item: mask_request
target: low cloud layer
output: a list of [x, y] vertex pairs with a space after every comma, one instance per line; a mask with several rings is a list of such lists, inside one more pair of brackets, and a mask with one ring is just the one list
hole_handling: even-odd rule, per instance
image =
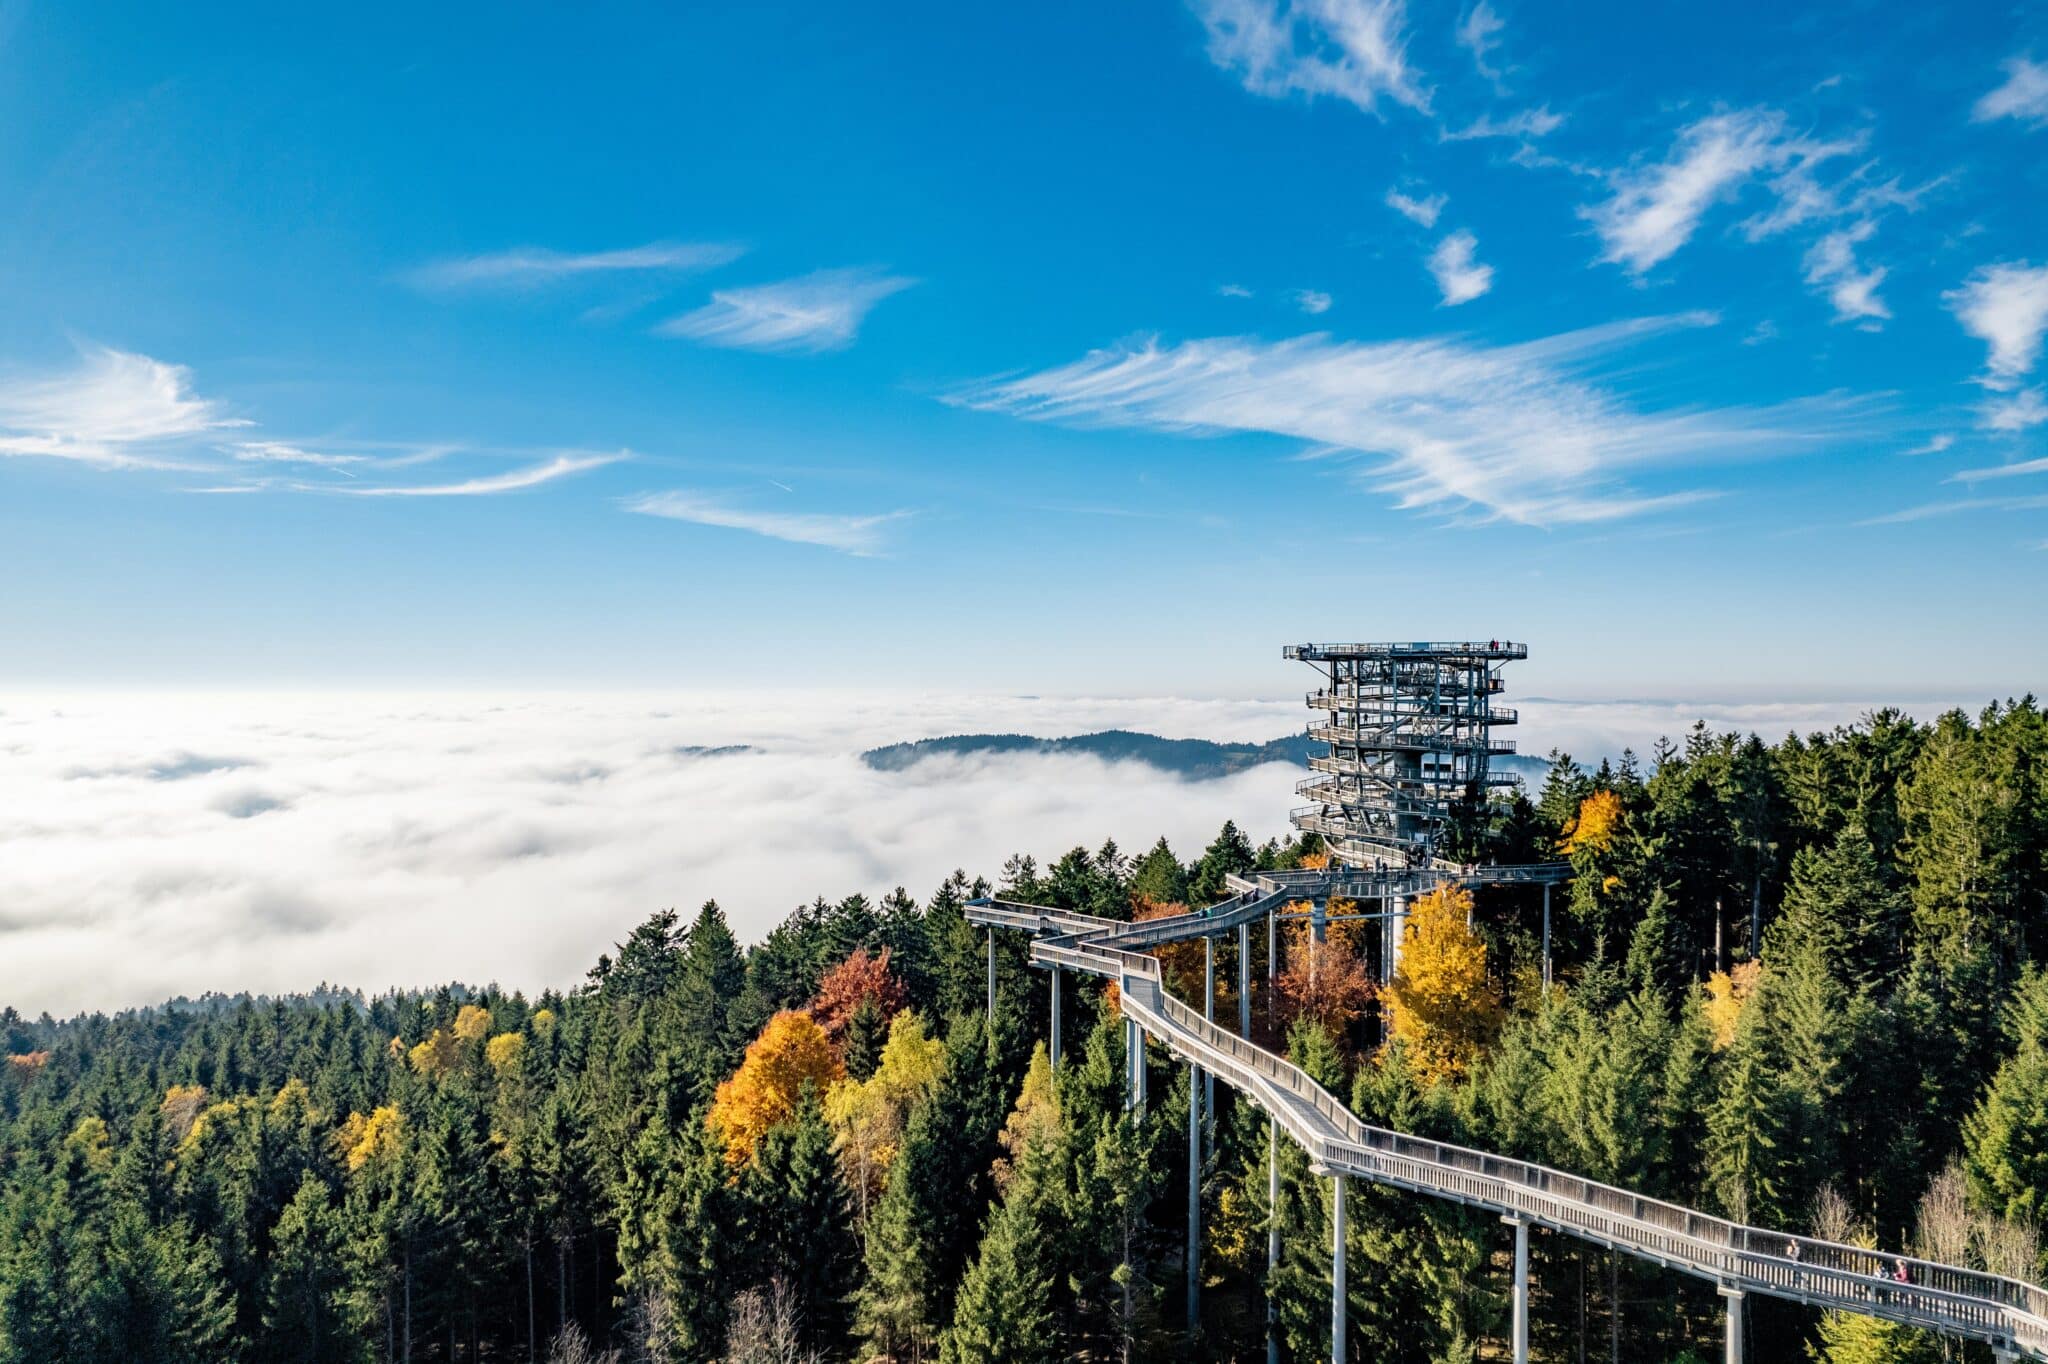
[[[900, 772], [873, 772], [857, 756], [867, 746], [939, 734], [1011, 731], [1054, 736], [1122, 726], [1178, 737], [1265, 741], [1300, 725], [1300, 702], [919, 697], [834, 698], [756, 693], [751, 696], [94, 698], [0, 697], [0, 1002], [29, 1012], [116, 1008], [211, 990], [290, 991], [329, 981], [372, 989], [459, 979], [529, 988], [570, 984], [650, 910], [718, 898], [748, 941], [809, 898], [906, 887], [922, 898], [955, 866], [992, 877], [1012, 851], [1046, 857], [1111, 836], [1135, 852], [1163, 834], [1190, 857], [1231, 817], [1260, 840], [1283, 832], [1298, 771], [1274, 764], [1218, 781], [1184, 782], [1142, 766], [1044, 754], [932, 760]], [[1697, 706], [1523, 702], [1523, 751], [1609, 752], [1684, 729]], [[1860, 704], [1710, 709], [1709, 719], [1777, 734], [1852, 718]]]

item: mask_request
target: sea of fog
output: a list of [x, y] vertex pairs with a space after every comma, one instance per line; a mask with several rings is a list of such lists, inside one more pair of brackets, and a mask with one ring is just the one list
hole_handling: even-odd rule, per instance
[[[1141, 851], [1162, 835], [1189, 858], [1230, 818], [1259, 840], [1284, 832], [1298, 770], [1271, 764], [1217, 780], [1185, 781], [1142, 765], [1042, 754], [938, 758], [892, 773], [868, 769], [859, 753], [885, 743], [957, 733], [1018, 732], [1050, 737], [1123, 727], [1169, 736], [1263, 742], [1300, 727], [1300, 697], [1272, 700], [752, 693], [668, 695], [0, 695], [0, 1002], [28, 1013], [117, 1008], [210, 991], [280, 992], [331, 982], [373, 990], [454, 980], [532, 988], [569, 984], [649, 911], [717, 899], [749, 941], [802, 901], [903, 886], [923, 897], [955, 867], [993, 878], [1014, 851], [1049, 860], [1079, 843]], [[1696, 719], [1776, 736], [1851, 721], [1868, 702], [1745, 705], [1521, 700], [1520, 747], [1537, 755], [1558, 747], [1591, 759], [1680, 733]]]

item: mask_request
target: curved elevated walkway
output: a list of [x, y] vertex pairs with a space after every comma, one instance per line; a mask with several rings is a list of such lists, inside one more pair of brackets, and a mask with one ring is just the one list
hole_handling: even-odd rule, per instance
[[1256, 1103], [1307, 1152], [1317, 1173], [1364, 1179], [1466, 1204], [1522, 1225], [1539, 1225], [1707, 1280], [1729, 1295], [1761, 1293], [1827, 1309], [1858, 1313], [1988, 1343], [2003, 1356], [2048, 1361], [2048, 1289], [2001, 1276], [1751, 1227], [1532, 1163], [1370, 1126], [1291, 1062], [1220, 1026], [1164, 990], [1158, 961], [1147, 948], [1234, 931], [1302, 897], [1299, 888], [1255, 885], [1205, 911], [1130, 924], [1012, 902], [979, 900], [966, 908], [971, 923], [1033, 931], [1032, 961], [1117, 981], [1126, 1018], [1181, 1058], [1222, 1080]]

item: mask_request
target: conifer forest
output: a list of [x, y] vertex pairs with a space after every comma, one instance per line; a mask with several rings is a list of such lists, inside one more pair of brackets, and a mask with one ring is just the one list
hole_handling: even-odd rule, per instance
[[[1114, 989], [1070, 975], [1062, 999], [1063, 1063], [1050, 1065], [1047, 979], [1019, 934], [997, 934], [994, 1009], [988, 1009], [988, 941], [963, 908], [988, 894], [1121, 920], [1220, 901], [1229, 874], [1318, 864], [1314, 835], [1257, 845], [1230, 823], [1205, 847], [1039, 849], [926, 886], [817, 898], [754, 943], [740, 942], [709, 887], [676, 886], [677, 907], [619, 906], [617, 940], [575, 988], [532, 995], [481, 983], [371, 997], [337, 984], [286, 998], [209, 996], [104, 1016], [0, 1018], [0, 1354], [3, 1364], [704, 1361], [1246, 1361], [1266, 1359], [1270, 1295], [1282, 1359], [1329, 1357], [1330, 1185], [1245, 1100], [1219, 1085], [1210, 1136], [1190, 1154], [1186, 1066], [1150, 1047], [1150, 1106], [1127, 1107], [1125, 1037]], [[1553, 901], [1552, 985], [1544, 985], [1540, 887], [1450, 887], [1415, 904], [1391, 985], [1368, 969], [1364, 927], [1338, 922], [1318, 944], [1299, 920], [1249, 937], [1253, 1040], [1290, 1057], [1371, 1124], [1516, 1156], [1746, 1222], [2042, 1281], [2048, 1194], [2048, 718], [2031, 698], [1918, 722], [1894, 711], [1780, 742], [1705, 729], [1595, 768], [1554, 753], [1547, 779], [1464, 814], [1455, 837], [1470, 862], [1571, 862]], [[1401, 1190], [1353, 1180], [1347, 1226], [1349, 1356], [1389, 1364], [1467, 1364], [1506, 1357], [1511, 1234], [1497, 1219]], [[1721, 1309], [1711, 1286], [1551, 1231], [1532, 1237], [1532, 1357], [1576, 1364], [1677, 1364], [1719, 1357]], [[1876, 1320], [1759, 1298], [1750, 1304], [1750, 1359], [1855, 1364], [1987, 1360], [1991, 1351]], [[1190, 1159], [1201, 1199], [1200, 1320], [1182, 1312]], [[1200, 1003], [1203, 947], [1198, 941], [1159, 949], [1169, 990]], [[1217, 939], [1218, 1017], [1238, 1017], [1236, 939]]]

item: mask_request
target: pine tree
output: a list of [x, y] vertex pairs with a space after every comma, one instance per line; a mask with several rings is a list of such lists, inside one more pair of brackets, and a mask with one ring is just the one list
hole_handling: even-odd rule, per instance
[[2025, 976], [2007, 1012], [2006, 1026], [2015, 1046], [1963, 1126], [1966, 1164], [1973, 1195], [1980, 1205], [2005, 1219], [2041, 1221], [2048, 1215], [2048, 969], [2034, 968]]
[[349, 1312], [349, 1285], [344, 1270], [338, 1214], [329, 1186], [309, 1170], [275, 1226], [267, 1272], [263, 1329], [279, 1345], [274, 1357], [314, 1364], [348, 1359], [364, 1325]]

